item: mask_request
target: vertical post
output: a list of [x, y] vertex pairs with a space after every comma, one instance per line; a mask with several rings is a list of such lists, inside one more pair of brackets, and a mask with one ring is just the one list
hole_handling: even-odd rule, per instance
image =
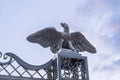
[[87, 58], [86, 56], [85, 63], [85, 70], [86, 76], [85, 74], [86, 80], [89, 80], [89, 76], [88, 67], [88, 63]]
[[57, 57], [57, 80], [61, 80], [61, 58], [58, 52]]

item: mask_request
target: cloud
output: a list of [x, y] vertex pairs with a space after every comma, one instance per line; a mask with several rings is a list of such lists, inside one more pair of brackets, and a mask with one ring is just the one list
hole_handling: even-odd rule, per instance
[[[91, 55], [87, 55], [88, 57], [90, 72], [90, 79], [93, 80], [101, 80], [101, 77], [103, 80], [107, 80], [107, 79], [111, 80], [115, 80], [119, 73], [118, 69], [120, 57], [119, 58], [120, 54], [119, 47], [120, 49], [119, 43], [120, 39], [119, 34], [120, 36], [120, 30], [119, 25], [120, 27], [119, 20], [120, 22], [119, 14], [120, 12], [118, 11], [117, 11], [119, 7], [118, 6], [120, 5], [114, 5], [117, 3], [115, 2], [112, 4], [113, 1], [109, 1], [109, 4], [108, 1], [98, 0], [94, 1], [94, 0], [91, 1], [87, 1], [84, 5], [80, 6], [78, 4], [77, 12], [78, 20], [76, 22], [78, 21], [79, 25], [81, 25], [82, 26], [84, 31], [83, 31], [88, 38], [92, 43], [96, 45], [97, 53], [97, 54], [93, 56]], [[110, 8], [113, 7], [111, 6], [116, 6], [114, 8], [117, 8], [116, 11], [113, 9]], [[112, 79], [111, 77], [112, 75]], [[113, 73], [115, 74], [112, 74]]]
[[[49, 1], [50, 0], [39, 1], [39, 0], [32, 2], [34, 1], [30, 0], [28, 1], [18, 1], [14, 2], [10, 1], [11, 2], [2, 1], [0, 7], [1, 5], [0, 9], [2, 10], [0, 14], [1, 20], [0, 18], [1, 25], [0, 23], [1, 32], [0, 36], [2, 36], [1, 41], [0, 39], [1, 44], [0, 48], [4, 51], [16, 52], [20, 56], [26, 61], [34, 64], [46, 62], [48, 60], [50, 60], [46, 56], [46, 55], [50, 57], [49, 58], [52, 58], [49, 49], [50, 48], [44, 49], [39, 45], [28, 43], [27, 42], [25, 38], [31, 33], [36, 31], [45, 27], [52, 26], [56, 27], [57, 29], [62, 31], [62, 29], [59, 24], [60, 22], [64, 22], [68, 23], [69, 26], [70, 24], [70, 30], [73, 31], [78, 31], [82, 32], [91, 43], [95, 46], [97, 50], [97, 54], [93, 55], [87, 53], [82, 55], [87, 55], [89, 64], [90, 80], [101, 80], [115, 80], [119, 77], [118, 73], [119, 67], [118, 69], [120, 58], [120, 50], [119, 52], [120, 45], [119, 40], [120, 42], [120, 36], [119, 38], [120, 32], [120, 10], [119, 1], [107, 0], [72, 0], [74, 1], [66, 0], [55, 1], [57, 0]], [[40, 61], [34, 59], [35, 60], [30, 60], [33, 59], [33, 56], [37, 59], [41, 59]], [[21, 53], [25, 53], [22, 57]], [[32, 55], [28, 57], [28, 55]]]
[[115, 12], [120, 10], [119, 5], [120, 1], [118, 0], [115, 1], [111, 0], [106, 0], [104, 1], [111, 10]]

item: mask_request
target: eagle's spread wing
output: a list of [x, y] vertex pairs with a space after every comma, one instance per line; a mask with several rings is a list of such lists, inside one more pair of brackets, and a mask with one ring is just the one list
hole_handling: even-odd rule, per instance
[[81, 52], [83, 51], [87, 51], [91, 53], [96, 53], [96, 49], [95, 48], [84, 36], [85, 35], [81, 35], [83, 34], [79, 32], [73, 32], [75, 33], [71, 33], [71, 41], [73, 46]]
[[27, 40], [34, 43], [38, 43], [42, 46], [45, 47], [45, 48], [53, 45], [59, 43], [62, 37], [62, 33], [57, 31], [55, 28], [51, 27], [47, 28], [46, 28], [35, 33], [34, 33], [27, 37]]

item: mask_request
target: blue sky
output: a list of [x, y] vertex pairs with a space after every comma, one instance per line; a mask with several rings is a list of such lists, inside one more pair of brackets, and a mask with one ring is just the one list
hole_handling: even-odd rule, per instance
[[119, 40], [120, 42], [120, 26], [119, 28], [120, 22], [120, 1], [118, 0], [65, 0], [14, 0], [0, 0], [0, 38], [1, 36], [0, 43], [0, 50], [2, 53], [9, 52], [13, 52], [27, 62], [33, 64], [42, 64], [46, 62], [51, 59], [54, 55], [50, 52], [49, 48], [43, 49], [40, 45], [36, 44], [30, 43], [26, 40], [26, 37], [30, 34], [46, 27], [54, 27], [58, 30], [61, 31], [63, 30], [61, 26], [60, 25], [61, 22], [65, 22], [69, 24], [71, 32], [75, 31], [79, 31], [83, 33], [92, 44], [96, 46], [97, 52], [98, 50], [97, 54], [92, 54], [85, 52], [82, 54], [88, 57], [90, 80], [117, 80], [120, 76], [119, 77], [120, 71], [119, 67], [120, 65], [120, 50], [119, 52], [120, 45]]

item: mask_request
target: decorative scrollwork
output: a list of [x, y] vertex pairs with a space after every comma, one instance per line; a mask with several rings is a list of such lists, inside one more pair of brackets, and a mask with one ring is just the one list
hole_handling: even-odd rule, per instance
[[[62, 68], [61, 72], [62, 74], [62, 78], [69, 78], [76, 79], [74, 78], [80, 79], [83, 75], [81, 74], [85, 71], [83, 69], [84, 64], [84, 60], [83, 59], [79, 59], [71, 58], [62, 57], [61, 60], [62, 60], [62, 64], [61, 68]], [[86, 73], [84, 73], [84, 74], [85, 74]]]
[[[44, 80], [48, 79], [51, 80], [53, 77], [52, 72], [53, 74], [53, 69], [52, 70], [51, 66], [53, 67], [52, 63], [53, 65], [53, 63], [52, 59], [46, 63], [42, 65], [32, 65], [27, 63], [20, 58], [16, 55], [10, 52], [6, 52], [8, 53], [5, 53], [3, 56], [1, 52], [0, 54], [0, 58], [1, 56], [4, 60], [8, 60], [5, 62], [0, 62], [0, 76], [1, 76], [2, 73], [2, 75], [6, 74], [12, 77], [13, 75], [17, 75], [21, 77], [28, 77], [28, 76], [33, 79], [34, 78], [38, 78], [38, 77], [43, 79]], [[1, 77], [0, 77], [0, 80], [2, 80]]]
[[[6, 62], [0, 62], [0, 65], [6, 65], [11, 63], [12, 59], [12, 58], [13, 57], [9, 56], [10, 59]], [[4, 61], [5, 60], [9, 57], [8, 56], [6, 52], [4, 55], [2, 55], [2, 54], [0, 51], [0, 58], [3, 56]]]
[[81, 62], [76, 59], [68, 58], [63, 57], [62, 59], [61, 57], [62, 63], [62, 68], [68, 70], [68, 69], [72, 71], [71, 67], [77, 68], [76, 67], [80, 66], [81, 63], [79, 63]]
[[2, 57], [2, 53], [0, 51], [0, 59]]
[[[36, 67], [36, 65], [32, 65], [27, 63], [20, 58], [16, 55], [10, 52], [6, 52], [8, 53], [5, 53], [3, 57], [5, 61], [9, 56], [10, 60], [9, 61], [2, 63], [4, 62], [0, 62], [0, 65], [6, 65], [11, 63], [12, 59], [16, 60], [17, 63], [24, 68], [28, 70], [33, 70], [37, 71], [44, 68], [45, 69], [49, 68], [50, 65], [52, 65], [52, 60], [51, 60], [45, 64], [41, 65], [37, 65]], [[2, 56], [2, 53], [1, 54]]]

